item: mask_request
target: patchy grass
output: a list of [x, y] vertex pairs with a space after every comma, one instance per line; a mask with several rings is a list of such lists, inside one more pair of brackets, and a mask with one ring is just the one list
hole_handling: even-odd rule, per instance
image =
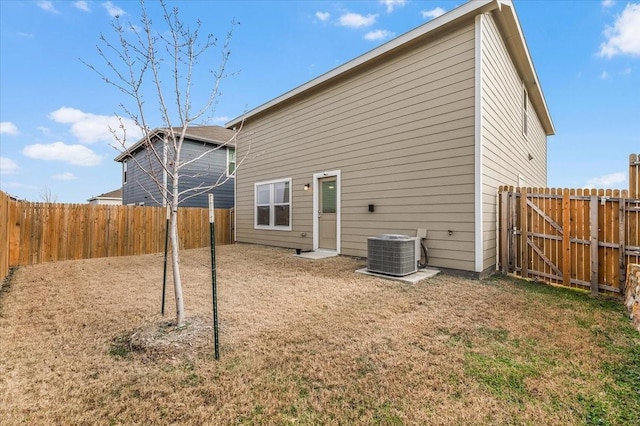
[[[291, 251], [250, 245], [236, 245], [217, 248], [221, 361], [213, 360], [209, 255], [208, 249], [184, 251], [182, 260], [189, 325], [178, 330], [169, 317], [160, 317], [162, 257], [157, 255], [54, 263], [18, 269], [0, 297], [0, 418], [3, 424], [326, 424], [480, 424], [615, 425], [640, 424], [640, 336], [628, 322], [621, 302], [591, 298], [583, 293], [502, 277], [479, 282], [443, 275], [413, 286], [355, 274], [363, 261], [344, 257], [313, 261], [293, 257]], [[173, 311], [172, 292], [168, 290], [167, 311]]]

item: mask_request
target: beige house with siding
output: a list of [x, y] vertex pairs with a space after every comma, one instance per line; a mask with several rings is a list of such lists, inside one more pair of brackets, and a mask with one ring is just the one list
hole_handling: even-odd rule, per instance
[[555, 131], [513, 4], [505, 0], [481, 0], [469, 2], [228, 122], [227, 128], [242, 127], [242, 134], [238, 139], [237, 153], [240, 159], [251, 149], [236, 177], [236, 241], [308, 250], [333, 250], [340, 254], [367, 257], [367, 237], [385, 233], [415, 235], [418, 228], [428, 229], [429, 265], [483, 276], [496, 269], [496, 195], [499, 184], [547, 186], [547, 137]]

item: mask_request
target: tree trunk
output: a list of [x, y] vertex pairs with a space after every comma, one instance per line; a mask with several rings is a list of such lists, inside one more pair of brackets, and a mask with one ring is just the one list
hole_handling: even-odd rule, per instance
[[185, 320], [184, 306], [179, 261], [179, 244], [177, 220], [178, 204], [178, 179], [176, 174], [173, 182], [171, 206], [170, 227], [170, 237], [172, 250], [171, 254], [172, 262], [176, 310], [176, 327], [183, 327]]

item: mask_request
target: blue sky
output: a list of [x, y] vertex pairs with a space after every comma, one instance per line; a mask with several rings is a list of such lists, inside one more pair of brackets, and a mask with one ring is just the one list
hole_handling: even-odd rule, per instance
[[[0, 9], [0, 189], [25, 200], [39, 201], [47, 189], [60, 202], [84, 202], [91, 197], [120, 187], [121, 171], [108, 127], [114, 124], [123, 95], [103, 81], [81, 61], [105, 69], [97, 52], [101, 34], [111, 38], [113, 15], [120, 15], [125, 22], [138, 23], [140, 5], [135, 1], [1, 1]], [[514, 0], [515, 6], [557, 131], [548, 141], [548, 185], [555, 187], [584, 187], [627, 188], [628, 154], [640, 152], [640, 1], [555, 1]], [[235, 1], [169, 1], [169, 6], [177, 6], [184, 21], [194, 24], [200, 18], [204, 30], [223, 38], [235, 18], [240, 24], [234, 28], [227, 78], [223, 80], [218, 104], [208, 124], [222, 124], [237, 116], [456, 7], [461, 1], [369, 1]], [[148, 11], [160, 21], [157, 4], [148, 1]], [[205, 80], [195, 82], [206, 91], [212, 86]], [[217, 52], [212, 52], [211, 69], [218, 65]], [[157, 120], [152, 127], [163, 124]]]

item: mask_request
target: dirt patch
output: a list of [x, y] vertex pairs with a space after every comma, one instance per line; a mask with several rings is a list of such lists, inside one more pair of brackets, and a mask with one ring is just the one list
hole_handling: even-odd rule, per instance
[[[634, 364], [626, 354], [638, 343], [637, 334], [628, 324], [622, 303], [603, 302], [570, 292], [533, 286], [509, 279], [474, 281], [443, 274], [414, 286], [353, 273], [364, 266], [363, 260], [341, 257], [313, 261], [294, 257], [293, 251], [252, 245], [220, 246], [217, 252], [221, 360], [214, 361], [209, 250], [185, 250], [182, 258], [185, 304], [189, 326], [178, 330], [173, 324], [173, 294], [167, 290], [166, 317], [160, 315], [162, 292], [162, 255], [155, 255], [62, 262], [24, 267], [15, 272], [10, 289], [0, 300], [0, 418], [7, 424], [339, 424], [539, 424], [575, 424], [590, 420], [629, 425], [638, 402], [622, 390], [634, 388]], [[633, 373], [618, 377], [621, 369], [604, 370], [604, 366], [623, 366]]]
[[125, 357], [132, 352], [142, 354], [153, 360], [157, 360], [180, 357], [186, 359], [192, 359], [197, 352], [210, 345], [213, 338], [213, 325], [209, 319], [201, 317], [189, 318], [183, 326], [177, 328], [175, 320], [150, 323], [123, 334], [114, 338], [110, 350], [112, 354]]

